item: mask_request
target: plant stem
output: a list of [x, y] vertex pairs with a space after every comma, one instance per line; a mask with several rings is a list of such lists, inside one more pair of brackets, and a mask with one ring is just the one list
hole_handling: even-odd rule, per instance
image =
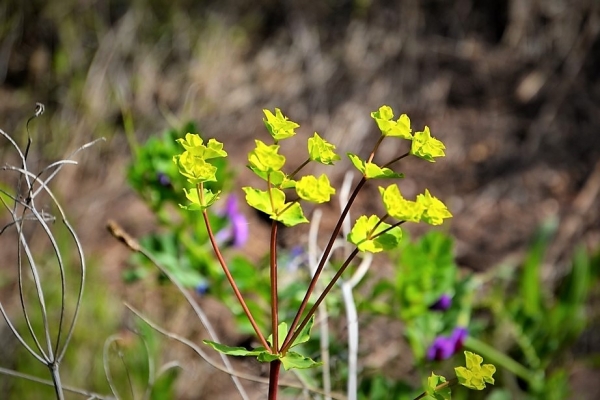
[[280, 351], [284, 355], [288, 349], [310, 320], [322, 302], [333, 287], [350, 264], [359, 251], [356, 247], [348, 257], [344, 263], [336, 273], [330, 282], [323, 291], [315, 303], [311, 308], [296, 330], [288, 333], [289, 340], [287, 337]]
[[262, 345], [266, 349], [270, 348], [264, 336], [261, 332], [246, 303], [233, 278], [217, 244], [209, 222], [207, 211], [203, 209], [203, 216], [207, 231], [216, 256], [237, 298]]
[[277, 266], [277, 221], [273, 220], [272, 222], [270, 246], [270, 270], [271, 292], [271, 311], [272, 333], [272, 353], [276, 354], [279, 348], [278, 335], [278, 289]]
[[310, 162], [310, 158], [308, 159], [307, 159], [297, 168], [292, 173], [288, 175], [289, 179], [293, 179], [296, 174], [305, 166]]
[[[291, 325], [283, 344], [282, 349], [287, 349], [292, 342], [292, 338], [304, 311], [312, 294], [315, 289], [317, 281], [325, 265], [334, 243], [341, 229], [344, 220], [359, 192], [366, 182], [367, 178], [363, 177], [358, 183], [348, 201], [338, 220], [320, 260], [319, 264], [312, 278], [304, 298]], [[330, 286], [323, 292], [322, 297], [328, 293]]]
[[268, 400], [276, 400], [277, 398], [278, 387], [279, 375], [281, 365], [281, 361], [278, 359], [270, 362], [269, 385]]
[[54, 387], [57, 400], [64, 400], [64, 395], [61, 381], [58, 366], [59, 365], [55, 362], [47, 366], [49, 367]]

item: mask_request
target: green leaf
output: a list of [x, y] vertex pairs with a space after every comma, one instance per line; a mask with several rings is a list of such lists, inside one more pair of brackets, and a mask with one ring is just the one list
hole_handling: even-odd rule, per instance
[[298, 353], [292, 351], [288, 351], [285, 356], [281, 357], [280, 359], [285, 370], [296, 369], [305, 369], [310, 368], [317, 367], [323, 364], [322, 362], [316, 362], [310, 358], [302, 355]]
[[446, 386], [441, 389], [437, 389], [438, 386], [441, 385], [447, 381], [445, 377], [439, 376], [432, 372], [431, 376], [427, 379], [427, 388], [426, 392], [429, 397], [433, 399], [440, 400], [451, 400], [451, 390], [449, 386]]
[[[287, 335], [288, 331], [288, 327], [286, 322], [281, 322], [278, 326], [278, 344], [281, 346]], [[273, 344], [272, 340], [273, 338], [272, 334], [268, 336], [267, 341], [270, 345], [274, 345]]]
[[420, 132], [416, 132], [413, 139], [410, 153], [418, 157], [426, 160], [430, 162], [435, 162], [434, 157], [441, 157], [445, 156], [444, 150], [446, 146], [441, 141], [431, 136], [429, 127], [425, 126], [424, 131]]
[[308, 139], [308, 148], [309, 156], [310, 160], [318, 162], [322, 164], [329, 165], [333, 165], [335, 161], [342, 159], [334, 152], [335, 146], [323, 139], [315, 132], [313, 137]]
[[258, 356], [263, 353], [268, 352], [268, 351], [261, 347], [253, 350], [249, 350], [243, 347], [234, 347], [221, 344], [208, 340], [203, 340], [203, 343], [207, 344], [217, 351], [223, 354], [234, 356]]
[[412, 131], [410, 127], [410, 119], [406, 114], [402, 114], [397, 121], [393, 121], [393, 112], [390, 106], [381, 106], [378, 111], [371, 113], [371, 117], [375, 120], [384, 137], [385, 136], [398, 137], [409, 140], [413, 140]]
[[482, 390], [486, 387], [486, 383], [494, 384], [494, 380], [493, 375], [497, 368], [491, 364], [487, 364], [481, 365], [483, 358], [477, 354], [465, 350], [466, 367], [456, 367], [455, 370], [459, 383], [464, 386], [476, 390]]
[[370, 217], [361, 216], [356, 222], [348, 236], [348, 241], [356, 245], [360, 251], [365, 251], [375, 253], [386, 250], [390, 250], [398, 246], [401, 240], [402, 232], [400, 228], [396, 227], [383, 234], [377, 235], [392, 226], [381, 221], [375, 214]]
[[425, 211], [423, 212], [421, 220], [429, 224], [434, 225], [438, 225], [442, 224], [444, 219], [451, 218], [452, 216], [445, 204], [435, 197], [431, 195], [428, 189], [426, 189], [424, 194], [419, 194], [417, 197], [416, 202], [424, 207]]
[[256, 170], [269, 173], [267, 172], [279, 171], [285, 163], [285, 157], [278, 154], [279, 148], [281, 146], [275, 145], [267, 145], [259, 140], [255, 140], [256, 148], [249, 153], [248, 156], [249, 165], [252, 170]]
[[422, 216], [425, 209], [424, 205], [414, 201], [410, 201], [403, 198], [397, 185], [395, 184], [389, 186], [386, 188], [379, 187], [380, 194], [382, 195], [382, 199], [387, 212], [393, 218], [404, 221], [420, 222]]
[[296, 189], [298, 196], [304, 200], [316, 203], [322, 203], [330, 201], [330, 196], [335, 194], [335, 189], [332, 187], [328, 178], [324, 173], [318, 179], [312, 175], [308, 175], [301, 178], [296, 184]]
[[315, 316], [313, 315], [309, 321], [298, 336], [291, 346], [291, 348], [292, 348], [306, 342], [310, 339], [310, 333], [314, 324]]
[[362, 160], [356, 155], [351, 153], [347, 153], [347, 155], [353, 164], [361, 173], [364, 177], [368, 179], [383, 178], [403, 178], [403, 174], [396, 173], [392, 170], [388, 168], [381, 167], [371, 162], [366, 162]]
[[274, 139], [276, 141], [282, 140], [293, 136], [296, 134], [294, 130], [300, 125], [290, 120], [281, 113], [280, 109], [275, 108], [275, 116], [271, 111], [264, 109], [263, 111], [266, 117], [263, 120], [267, 129]]

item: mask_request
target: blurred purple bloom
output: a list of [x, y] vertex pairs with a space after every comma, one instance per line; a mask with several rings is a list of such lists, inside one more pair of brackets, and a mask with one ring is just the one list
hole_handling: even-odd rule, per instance
[[447, 294], [442, 294], [438, 300], [428, 308], [431, 310], [440, 311], [444, 311], [450, 308], [450, 307], [452, 303], [452, 298]]
[[232, 242], [234, 247], [242, 247], [247, 242], [249, 235], [247, 218], [238, 210], [237, 199], [235, 195], [228, 196], [224, 210], [220, 214], [227, 217], [229, 219], [229, 223], [225, 228], [218, 232], [216, 236], [218, 241], [222, 243], [228, 242]]
[[171, 187], [171, 181], [168, 176], [164, 173], [162, 172], [158, 172], [157, 175], [157, 179], [159, 184], [164, 187]]
[[196, 292], [200, 295], [204, 295], [208, 293], [210, 287], [206, 281], [203, 281], [197, 285], [195, 289]]
[[464, 327], [456, 327], [449, 337], [443, 336], [438, 336], [429, 348], [427, 352], [427, 358], [430, 360], [443, 360], [450, 357], [461, 349], [465, 340], [468, 335], [468, 330]]
[[298, 270], [299, 266], [303, 264], [306, 261], [307, 255], [304, 249], [300, 244], [291, 248], [288, 255], [287, 259], [285, 263], [287, 269], [292, 272]]

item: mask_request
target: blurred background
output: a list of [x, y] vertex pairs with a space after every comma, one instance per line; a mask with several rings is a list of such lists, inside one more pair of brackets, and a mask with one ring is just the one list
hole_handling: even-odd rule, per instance
[[[0, 128], [24, 144], [28, 117], [33, 115], [36, 101], [45, 104], [45, 114], [30, 124], [35, 159], [52, 161], [101, 136], [107, 140], [78, 155], [79, 167], [63, 169], [54, 186], [77, 229], [89, 261], [88, 300], [101, 295], [102, 305], [96, 304], [108, 335], [125, 328], [128, 317], [121, 300], [143, 298], [149, 308], [155, 300], [161, 318], [191, 336], [199, 334], [197, 328], [186, 326], [186, 315], [166, 312], [174, 292], [154, 299], [150, 287], [124, 286], [121, 273], [130, 254], [105, 231], [106, 220], [116, 219], [137, 237], [157, 229], [153, 213], [127, 183], [126, 172], [136, 146], [170, 128], [179, 129], [191, 120], [208, 136], [224, 142], [239, 182], [245, 184], [253, 179], [243, 165], [256, 137], [265, 137], [261, 110], [278, 108], [301, 125], [300, 134], [310, 135], [315, 131], [337, 146], [340, 153], [353, 152], [366, 157], [379, 135], [369, 113], [384, 104], [410, 116], [414, 130], [428, 124], [433, 135], [445, 143], [448, 156], [434, 164], [406, 163], [401, 190], [410, 199], [426, 187], [446, 202], [455, 217], [444, 228], [454, 239], [457, 265], [480, 273], [524, 256], [537, 229], [550, 220], [556, 227], [540, 268], [543, 283], [552, 288], [568, 271], [576, 244], [594, 252], [600, 240], [600, 2], [593, 0], [422, 1], [330, 0], [309, 3], [297, 0], [146, 1], [40, 0], [4, 0], [0, 6]], [[98, 389], [89, 377], [103, 372], [90, 361], [101, 354], [102, 336], [90, 328], [99, 317], [81, 322], [79, 328], [100, 341], [93, 346], [75, 348], [74, 365], [64, 366], [68, 382]], [[586, 304], [591, 321], [573, 343], [572, 354], [598, 354], [600, 347], [599, 291], [595, 285]], [[568, 380], [580, 398], [598, 398], [598, 360], [593, 364], [575, 364], [567, 370]], [[212, 370], [195, 366], [201, 376], [180, 391], [190, 398], [229, 398], [218, 385], [232, 386], [227, 378], [209, 378]], [[253, 260], [263, 255], [267, 229], [246, 208], [253, 238], [243, 251]], [[0, 299], [10, 307], [15, 288], [9, 266], [3, 266], [0, 278]], [[18, 368], [22, 361], [14, 350], [2, 353], [0, 366]], [[21, 394], [14, 379], [0, 375], [0, 387]], [[376, 212], [378, 196], [364, 196], [360, 208]], [[6, 349], [11, 341], [9, 332], [0, 323], [0, 342]], [[227, 321], [216, 321], [223, 335], [236, 336]], [[381, 150], [384, 159], [401, 151], [393, 143]], [[338, 187], [349, 162], [332, 172]], [[4, 142], [0, 150], [3, 164], [12, 159]], [[408, 228], [417, 238], [425, 228]], [[67, 372], [87, 366], [81, 376]]]

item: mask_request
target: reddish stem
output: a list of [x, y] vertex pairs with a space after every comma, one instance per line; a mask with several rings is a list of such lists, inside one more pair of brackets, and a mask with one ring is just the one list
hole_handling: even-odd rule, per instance
[[277, 221], [272, 221], [271, 237], [270, 244], [270, 270], [271, 292], [271, 310], [272, 332], [272, 353], [277, 354], [279, 346], [278, 337], [278, 289], [277, 266]]
[[316, 313], [317, 309], [339, 279], [345, 271], [359, 251], [358, 248], [355, 248], [334, 276], [330, 282], [323, 291], [315, 303], [311, 308], [296, 330], [295, 330], [288, 341], [287, 337], [281, 349], [281, 354], [285, 354], [291, 345], [296, 339], [310, 320], [312, 316]]
[[270, 362], [269, 382], [269, 386], [268, 399], [271, 400], [277, 400], [278, 384], [281, 363], [282, 362], [278, 359]]
[[269, 345], [264, 336], [261, 332], [246, 303], [234, 280], [224, 259], [219, 249], [210, 225], [206, 208], [203, 212], [203, 216], [207, 231], [216, 256], [219, 261], [226, 276], [237, 298], [254, 330], [265, 349], [269, 349]]
[[294, 319], [291, 325], [282, 347], [282, 350], [288, 348], [292, 342], [291, 339], [297, 327], [301, 317], [316, 286], [317, 281], [324, 267], [333, 246], [335, 240], [339, 234], [344, 220], [350, 208], [363, 185], [365, 184], [367, 179], [363, 177], [356, 186], [339, 218], [321, 258], [318, 266], [312, 278], [306, 293]]

